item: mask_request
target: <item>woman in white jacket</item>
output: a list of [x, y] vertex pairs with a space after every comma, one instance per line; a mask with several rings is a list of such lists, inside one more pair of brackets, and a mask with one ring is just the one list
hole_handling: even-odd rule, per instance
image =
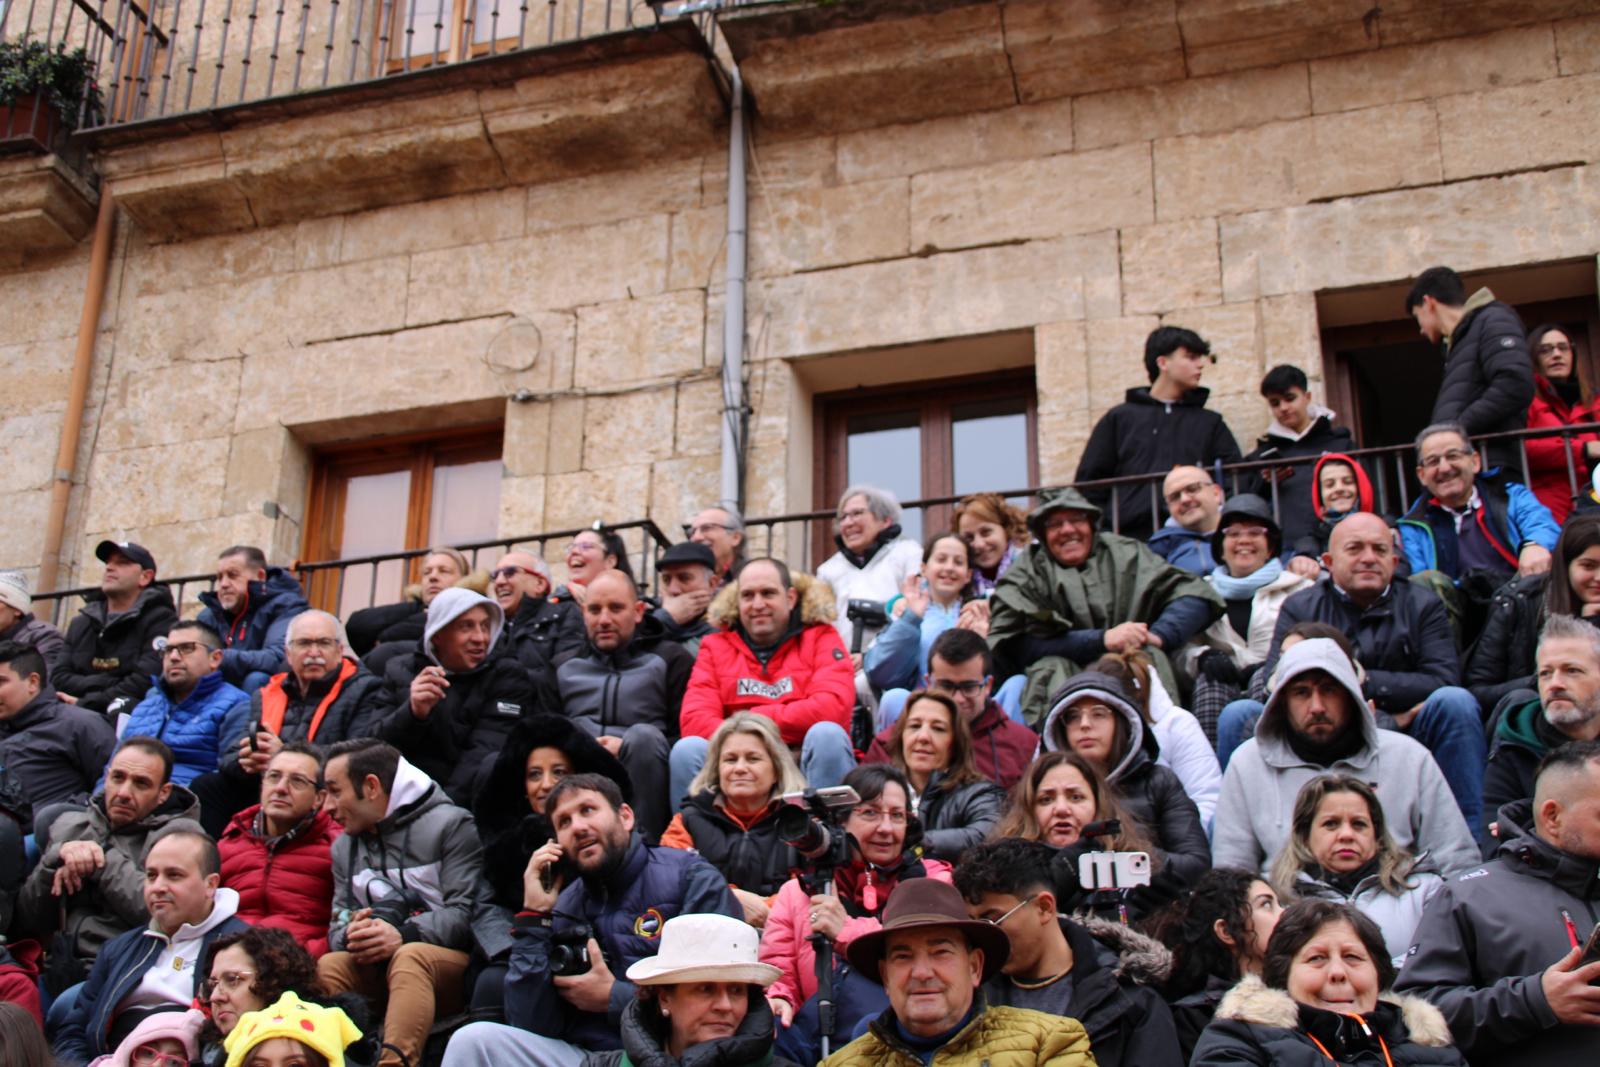
[[1387, 830], [1383, 808], [1372, 788], [1359, 778], [1343, 774], [1327, 774], [1309, 780], [1298, 793], [1292, 815], [1292, 833], [1271, 867], [1271, 882], [1284, 900], [1318, 898], [1349, 903], [1372, 919], [1382, 932], [1387, 950], [1397, 967], [1402, 963], [1425, 905], [1443, 884], [1441, 876], [1426, 868], [1426, 856], [1418, 857], [1397, 845]]

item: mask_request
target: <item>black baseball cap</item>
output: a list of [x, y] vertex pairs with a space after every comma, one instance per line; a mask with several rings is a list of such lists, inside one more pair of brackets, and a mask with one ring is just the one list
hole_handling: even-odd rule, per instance
[[95, 554], [101, 562], [109, 562], [113, 553], [119, 553], [140, 565], [142, 569], [157, 571], [157, 565], [151, 553], [144, 546], [131, 542], [119, 542], [105, 540], [96, 545]]
[[714, 572], [716, 568], [715, 555], [709, 547], [697, 542], [682, 542], [669, 547], [657, 561], [657, 568], [680, 564], [700, 564]]

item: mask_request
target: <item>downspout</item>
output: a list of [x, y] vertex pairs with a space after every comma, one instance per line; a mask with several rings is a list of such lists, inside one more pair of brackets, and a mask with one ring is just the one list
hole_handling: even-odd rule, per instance
[[726, 279], [723, 338], [720, 500], [744, 510], [743, 454], [746, 426], [746, 409], [743, 378], [744, 372], [746, 255], [748, 205], [746, 179], [746, 116], [742, 76], [736, 63], [729, 62], [732, 101], [727, 192]]
[[65, 415], [58, 446], [44, 546], [36, 588], [41, 591], [53, 591], [57, 587], [66, 519], [91, 375], [98, 323], [103, 305], [114, 234], [115, 207], [112, 192], [102, 184], [90, 260], [90, 268], [79, 327]]

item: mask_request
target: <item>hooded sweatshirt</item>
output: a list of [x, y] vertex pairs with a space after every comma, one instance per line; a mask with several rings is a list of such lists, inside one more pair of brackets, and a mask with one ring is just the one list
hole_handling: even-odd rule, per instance
[[[417, 651], [390, 661], [385, 674], [389, 710], [381, 720], [377, 735], [394, 745], [423, 773], [441, 784], [455, 803], [466, 805], [517, 721], [541, 708], [537, 681], [526, 667], [499, 641], [505, 618], [497, 602], [466, 589], [452, 588], [439, 592], [429, 610], [424, 637]], [[446, 670], [446, 695], [423, 718], [416, 716], [411, 709], [410, 688], [415, 677], [427, 666], [443, 667], [434, 644], [439, 633], [462, 614], [479, 606], [488, 609], [489, 652], [477, 666], [461, 671]]]
[[1350, 511], [1334, 511], [1323, 500], [1321, 477], [1324, 467], [1331, 463], [1343, 463], [1354, 471], [1358, 497], [1355, 511], [1373, 512], [1376, 499], [1369, 475], [1361, 463], [1343, 452], [1330, 452], [1323, 455], [1315, 465], [1309, 488], [1311, 507], [1315, 520], [1308, 530], [1297, 536], [1285, 536], [1285, 543], [1293, 545], [1295, 554], [1319, 559], [1327, 549], [1333, 526]]
[[162, 947], [134, 990], [118, 1006], [119, 1011], [135, 1008], [153, 1008], [169, 1004], [187, 1004], [192, 997], [195, 986], [195, 970], [201, 956], [207, 935], [236, 914], [239, 898], [235, 891], [226, 887], [215, 889], [210, 913], [198, 923], [184, 923], [170, 936], [152, 922], [145, 935], [162, 943]]
[[[1274, 499], [1274, 484], [1268, 475], [1281, 469], [1285, 475], [1276, 480], [1277, 514], [1285, 545], [1294, 545], [1303, 537], [1311, 533], [1319, 519], [1315, 472], [1312, 463], [1286, 464], [1281, 468], [1263, 468], [1253, 472], [1243, 489], [1270, 502]], [[1308, 409], [1310, 421], [1304, 430], [1296, 433], [1274, 419], [1251, 452], [1244, 457], [1245, 462], [1301, 458], [1343, 452], [1356, 444], [1349, 429], [1332, 424], [1337, 414], [1324, 406], [1313, 404]]]
[[[1290, 836], [1293, 806], [1299, 790], [1310, 779], [1326, 772], [1346, 772], [1371, 783], [1384, 807], [1390, 831], [1398, 844], [1414, 853], [1427, 852], [1447, 875], [1475, 864], [1480, 854], [1452, 793], [1428, 749], [1404, 733], [1378, 729], [1351, 662], [1334, 641], [1320, 638], [1301, 641], [1284, 653], [1276, 666], [1276, 686], [1251, 738], [1236, 750], [1225, 772], [1214, 825], [1213, 854], [1215, 866], [1236, 866], [1264, 873]], [[1292, 748], [1287, 693], [1293, 678], [1315, 671], [1326, 672], [1344, 691], [1356, 720], [1337, 736], [1350, 751], [1323, 764], [1303, 757]]]

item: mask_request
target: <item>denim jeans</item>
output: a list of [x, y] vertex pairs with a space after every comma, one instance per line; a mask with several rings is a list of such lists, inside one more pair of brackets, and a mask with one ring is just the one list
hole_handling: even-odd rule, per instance
[[[1424, 702], [1406, 733], [1428, 748], [1451, 790], [1464, 817], [1475, 835], [1481, 835], [1483, 786], [1487, 755], [1487, 745], [1477, 700], [1465, 689], [1452, 686], [1438, 689]], [[1222, 711], [1218, 724], [1218, 755], [1224, 771], [1234, 751], [1251, 736], [1264, 709], [1261, 702], [1240, 699], [1229, 704]]]
[[[821, 788], [838, 785], [842, 779], [856, 764], [852, 742], [846, 730], [831, 722], [819, 722], [810, 727], [805, 735], [798, 764], [810, 788]], [[709, 745], [707, 739], [698, 737], [683, 737], [673, 745], [669, 757], [669, 781], [673, 812], [679, 811], [692, 781], [704, 765]]]

